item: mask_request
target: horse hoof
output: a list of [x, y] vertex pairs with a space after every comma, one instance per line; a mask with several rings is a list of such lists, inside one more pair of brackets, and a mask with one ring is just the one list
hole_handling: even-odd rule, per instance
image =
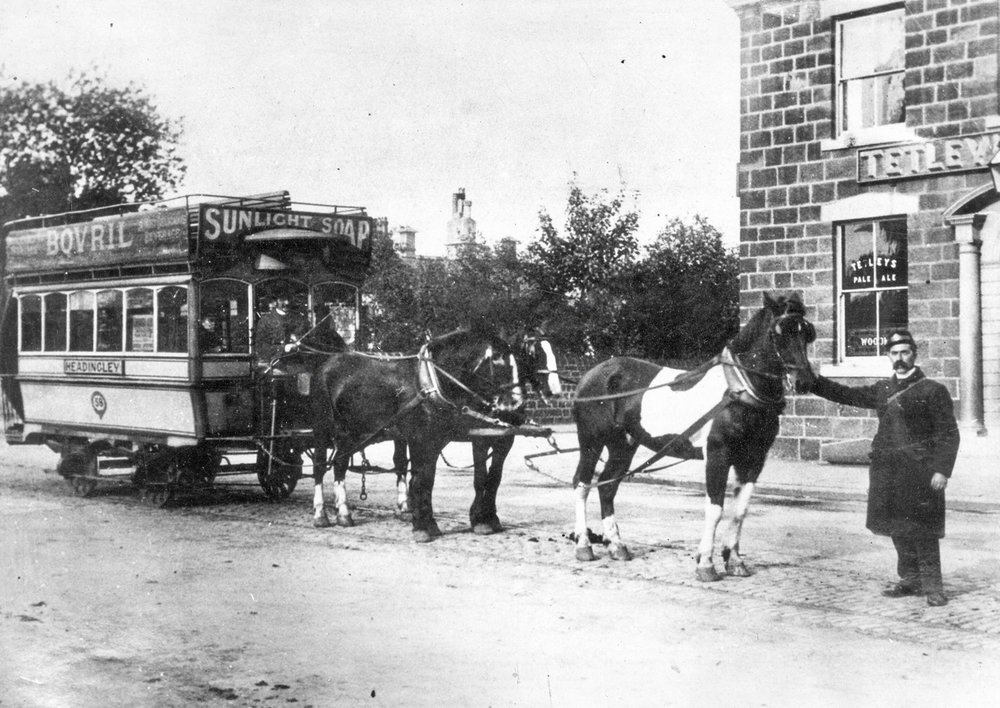
[[596, 560], [596, 557], [591, 547], [589, 545], [584, 547], [577, 547], [575, 552], [576, 560], [588, 562]]
[[472, 530], [474, 534], [479, 535], [490, 535], [496, 532], [492, 525], [484, 522], [474, 524]]
[[726, 563], [726, 571], [730, 576], [741, 577], [749, 577], [753, 575], [753, 573], [742, 561], [738, 563]]
[[356, 526], [352, 516], [348, 515], [338, 515], [336, 518], [336, 525], [346, 527], [351, 527]]
[[325, 513], [320, 516], [314, 517], [313, 522], [313, 526], [316, 528], [325, 528], [333, 526], [333, 525], [328, 516]]
[[427, 524], [426, 530], [428, 534], [432, 537], [438, 537], [443, 535], [443, 533], [440, 529], [436, 522], [432, 520], [432, 521]]
[[402, 521], [411, 522], [412, 520], [412, 512], [408, 510], [403, 510], [397, 509], [394, 514], [396, 518]]
[[721, 581], [723, 578], [716, 570], [714, 566], [709, 566], [705, 567], [699, 566], [696, 569], [696, 576], [698, 581], [703, 582], [714, 582]]
[[413, 530], [413, 538], [414, 542], [419, 543], [427, 543], [433, 540], [434, 536], [424, 529], [418, 530]]
[[628, 561], [632, 560], [633, 556], [625, 545], [618, 545], [616, 546], [612, 546], [610, 550], [610, 556], [613, 560]]

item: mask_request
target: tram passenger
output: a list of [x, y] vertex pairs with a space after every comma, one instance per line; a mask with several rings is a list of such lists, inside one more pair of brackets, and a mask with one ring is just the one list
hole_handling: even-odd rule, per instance
[[223, 342], [218, 332], [217, 324], [215, 318], [209, 315], [205, 315], [201, 320], [199, 332], [199, 348], [202, 353], [215, 353], [223, 351]]
[[[257, 370], [261, 372], [270, 372], [277, 375], [285, 374], [286, 363], [279, 360], [283, 355], [297, 351], [299, 345], [299, 341], [308, 328], [304, 317], [291, 310], [289, 296], [279, 295], [273, 299], [273, 308], [259, 318], [254, 334], [254, 346]], [[276, 360], [280, 361], [276, 364], [272, 364]]]

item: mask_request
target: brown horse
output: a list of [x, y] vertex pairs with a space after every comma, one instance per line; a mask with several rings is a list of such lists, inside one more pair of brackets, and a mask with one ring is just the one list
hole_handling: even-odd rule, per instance
[[516, 368], [509, 345], [500, 337], [482, 327], [458, 330], [431, 340], [416, 357], [382, 359], [358, 353], [346, 352], [332, 355], [319, 369], [314, 396], [314, 525], [331, 525], [324, 508], [323, 479], [327, 469], [326, 448], [333, 445], [334, 491], [338, 524], [353, 525], [344, 483], [351, 456], [368, 445], [388, 438], [404, 440], [412, 454], [412, 479], [407, 493], [415, 541], [426, 542], [441, 533], [433, 516], [432, 497], [437, 459], [448, 442], [466, 436], [470, 428], [481, 426], [480, 416], [493, 417], [505, 415], [520, 409], [523, 397], [515, 374]]
[[[504, 529], [497, 513], [497, 495], [502, 478], [504, 465], [514, 442], [514, 436], [498, 429], [496, 435], [474, 435], [469, 438], [472, 445], [475, 495], [469, 513], [470, 525], [474, 533], [484, 535], [500, 532]], [[557, 361], [552, 345], [540, 329], [532, 328], [514, 343], [514, 348], [518, 379], [525, 394], [531, 391], [544, 400], [562, 393]], [[395, 440], [392, 466], [397, 475], [397, 514], [403, 517], [408, 515], [408, 460], [406, 442]], [[505, 424], [518, 427], [527, 421], [522, 407], [504, 412], [497, 417]]]
[[[784, 384], [802, 394], [808, 391], [814, 379], [805, 348], [815, 337], [813, 326], [804, 317], [804, 307], [797, 296], [776, 299], [764, 293], [763, 304], [720, 355], [689, 375], [634, 358], [613, 358], [585, 372], [577, 387], [577, 400], [573, 409], [581, 453], [574, 479], [576, 494], [576, 557], [580, 560], [594, 560], [586, 519], [586, 504], [597, 462], [605, 447], [609, 456], [597, 483], [605, 538], [612, 559], [631, 559], [629, 550], [622, 542], [614, 511], [614, 498], [640, 444], [662, 455], [691, 459], [703, 457], [698, 434], [711, 424], [704, 449], [707, 499], [704, 531], [697, 556], [697, 577], [702, 581], [721, 580], [712, 562], [716, 530], [722, 517], [724, 496], [731, 466], [736, 472], [735, 509], [730, 532], [723, 540], [722, 553], [728, 574], [749, 576], [750, 572], [739, 555], [741, 529], [754, 488], [779, 428], [779, 415], [784, 407]], [[691, 389], [684, 395], [672, 389]]]

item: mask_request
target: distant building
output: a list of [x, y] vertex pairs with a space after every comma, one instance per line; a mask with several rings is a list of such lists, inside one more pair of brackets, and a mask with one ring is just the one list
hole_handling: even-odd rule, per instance
[[[451, 205], [452, 213], [447, 225], [445, 237], [446, 259], [454, 259], [460, 255], [463, 248], [473, 245], [482, 245], [476, 222], [471, 216], [472, 201], [466, 200], [464, 187], [453, 193]], [[411, 226], [397, 226], [392, 233], [392, 240], [396, 251], [404, 262], [412, 266], [419, 260], [439, 260], [441, 256], [418, 256], [416, 252], [416, 238], [417, 230]], [[516, 252], [516, 242], [513, 246]]]
[[399, 226], [393, 231], [392, 240], [396, 251], [404, 262], [411, 265], [415, 262], [417, 257], [415, 248], [416, 230], [409, 226]]
[[476, 223], [471, 214], [472, 201], [466, 200], [465, 188], [461, 188], [452, 195], [452, 216], [448, 223], [445, 243], [447, 258], [455, 258], [464, 247], [478, 243], [478, 232]]

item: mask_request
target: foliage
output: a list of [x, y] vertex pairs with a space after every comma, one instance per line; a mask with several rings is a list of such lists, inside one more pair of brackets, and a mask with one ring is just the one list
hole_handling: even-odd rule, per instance
[[492, 249], [481, 244], [466, 246], [454, 259], [420, 259], [412, 266], [401, 261], [387, 236], [375, 240], [372, 273], [365, 286], [366, 313], [363, 344], [377, 350], [413, 352], [420, 346], [425, 330], [438, 334], [480, 318], [489, 321], [505, 336], [513, 336], [527, 326], [541, 325], [563, 354], [624, 355], [677, 363], [697, 363], [717, 353], [738, 328], [738, 259], [722, 244], [722, 236], [705, 218], [695, 216], [692, 222], [670, 219], [653, 244], [640, 251], [635, 235], [638, 220], [635, 211], [625, 209], [623, 194], [586, 196], [571, 183], [565, 231], [560, 234], [546, 213], [540, 214], [539, 239], [529, 244], [526, 257], [521, 259], [510, 241]]
[[358, 342], [358, 347], [387, 352], [412, 351], [421, 338], [421, 329], [417, 311], [415, 287], [417, 279], [414, 269], [403, 262], [395, 250], [391, 237], [387, 234], [379, 234], [374, 237], [370, 270], [362, 290], [362, 298], [365, 310]]
[[575, 181], [570, 182], [564, 230], [561, 234], [546, 211], [539, 213], [539, 238], [528, 245], [525, 272], [528, 281], [538, 295], [534, 304], [539, 316], [545, 320], [547, 333], [563, 350], [577, 353], [590, 352], [601, 354], [612, 352], [625, 353], [632, 350], [631, 337], [622, 328], [622, 313], [629, 307], [632, 296], [630, 284], [639, 248], [635, 233], [638, 226], [638, 211], [627, 208], [624, 188], [611, 197], [606, 190], [594, 195], [586, 195]]
[[68, 77], [68, 91], [53, 82], [35, 83], [22, 82], [0, 88], [0, 218], [6, 220], [31, 215], [158, 199], [178, 185], [185, 169], [175, 149], [181, 132], [180, 122], [161, 116], [149, 97], [134, 84], [123, 88], [110, 87], [100, 76], [82, 73]]
[[703, 217], [697, 216], [689, 223], [676, 218], [670, 219], [653, 244], [646, 248], [646, 253], [636, 274], [636, 291], [642, 295], [635, 303], [635, 323], [642, 351], [651, 358], [677, 360], [705, 359], [717, 353], [738, 330], [739, 316], [738, 256], [724, 247], [721, 233]]
[[478, 320], [491, 322], [503, 336], [513, 336], [523, 327], [530, 302], [516, 252], [508, 242], [493, 249], [480, 244], [464, 247], [455, 259], [421, 258], [411, 266], [403, 262], [393, 248], [391, 237], [377, 238], [373, 246], [372, 268], [363, 290], [366, 308], [362, 334], [362, 346], [381, 351], [414, 352], [424, 340], [425, 332], [437, 335]]

